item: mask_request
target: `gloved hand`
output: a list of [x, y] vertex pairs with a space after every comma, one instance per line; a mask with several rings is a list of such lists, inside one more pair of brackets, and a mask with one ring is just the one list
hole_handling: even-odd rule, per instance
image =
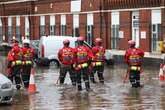
[[6, 72], [7, 74], [7, 76], [11, 76], [12, 74], [11, 68], [7, 68]]
[[92, 60], [88, 60], [87, 64], [88, 62], [88, 65], [91, 65]]

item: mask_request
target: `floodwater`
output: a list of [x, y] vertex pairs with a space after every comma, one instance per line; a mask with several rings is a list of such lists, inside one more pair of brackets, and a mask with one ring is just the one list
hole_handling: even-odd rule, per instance
[[[34, 94], [30, 94], [25, 90], [21, 90], [19, 91], [15, 90], [14, 102], [10, 105], [0, 105], [0, 110], [165, 110], [165, 87], [160, 86], [164, 83], [160, 83], [158, 79], [159, 67], [144, 67], [144, 71], [141, 78], [142, 83], [145, 86], [141, 88], [131, 88], [129, 82], [125, 83], [122, 82], [124, 74], [126, 73], [126, 66], [122, 64], [119, 65], [111, 66], [106, 67], [104, 76], [105, 78], [105, 84], [103, 85], [98, 83], [90, 85], [92, 90], [87, 93], [85, 89], [81, 92], [77, 92], [76, 88], [72, 87], [69, 77], [67, 75], [64, 85], [58, 85], [58, 75], [59, 77], [58, 69], [52, 67], [48, 68], [39, 67], [35, 68], [36, 72], [35, 79], [36, 84], [38, 93]], [[95, 80], [98, 81], [97, 75]], [[84, 83], [82, 83], [83, 87], [84, 89]]]

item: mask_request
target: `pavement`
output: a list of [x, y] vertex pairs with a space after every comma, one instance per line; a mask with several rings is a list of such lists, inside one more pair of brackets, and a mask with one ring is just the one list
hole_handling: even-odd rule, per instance
[[[150, 65], [159, 66], [161, 62], [162, 63], [165, 62], [165, 53], [155, 52], [150, 53], [152, 52], [145, 52], [144, 59], [144, 64], [146, 65]], [[120, 63], [124, 62], [124, 58], [125, 50], [110, 50], [111, 55], [112, 54], [115, 61], [115, 63]]]

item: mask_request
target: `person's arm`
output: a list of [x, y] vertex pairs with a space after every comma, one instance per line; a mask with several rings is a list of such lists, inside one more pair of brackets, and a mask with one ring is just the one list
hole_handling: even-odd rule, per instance
[[124, 62], [128, 64], [128, 60], [129, 54], [128, 49], [125, 53], [124, 58]]
[[33, 60], [34, 56], [34, 50], [35, 49], [31, 48], [31, 57]]
[[92, 59], [94, 57], [93, 52], [91, 49], [87, 48], [89, 58]]
[[58, 58], [60, 62], [62, 61], [61, 54], [62, 56], [61, 50], [62, 52], [61, 48], [58, 52]]

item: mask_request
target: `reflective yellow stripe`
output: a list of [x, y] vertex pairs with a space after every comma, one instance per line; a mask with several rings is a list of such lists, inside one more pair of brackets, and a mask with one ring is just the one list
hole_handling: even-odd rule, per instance
[[16, 65], [16, 64], [13, 60], [12, 65]]
[[88, 66], [88, 64], [87, 63], [83, 63], [82, 66], [84, 68]]
[[88, 66], [88, 64], [86, 63], [81, 64], [77, 65], [78, 68], [84, 68]]
[[13, 61], [12, 63], [13, 67], [15, 65], [21, 65], [22, 63], [22, 61], [20, 60], [15, 60], [17, 61]]
[[101, 66], [102, 64], [102, 62], [93, 62], [92, 65], [95, 66]]
[[135, 66], [131, 66], [131, 70], [136, 70], [140, 71], [140, 67]]
[[22, 64], [22, 61], [21, 60], [17, 60], [16, 63], [17, 64]]
[[96, 66], [101, 66], [102, 64], [102, 62], [96, 62]]
[[27, 64], [25, 65], [32, 64], [32, 61], [23, 61], [23, 65], [24, 65]]

